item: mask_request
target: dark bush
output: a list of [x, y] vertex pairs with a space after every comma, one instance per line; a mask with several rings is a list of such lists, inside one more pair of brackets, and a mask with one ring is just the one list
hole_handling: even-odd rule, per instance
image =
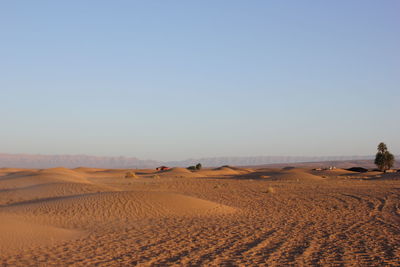
[[202, 169], [202, 165], [203, 164], [199, 163], [195, 166], [196, 170], [201, 170]]
[[196, 166], [191, 166], [187, 167], [188, 170], [192, 170], [192, 171], [196, 170]]
[[361, 167], [353, 167], [346, 169], [346, 170], [350, 171], [363, 173], [368, 172], [368, 169]]

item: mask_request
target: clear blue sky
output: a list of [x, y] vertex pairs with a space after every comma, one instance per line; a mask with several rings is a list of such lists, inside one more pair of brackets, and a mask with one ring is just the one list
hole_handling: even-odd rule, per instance
[[0, 123], [0, 152], [15, 153], [118, 155], [168, 160], [208, 156], [302, 155], [307, 156], [348, 155], [366, 155], [374, 153], [378, 142], [385, 141], [392, 152], [400, 154], [400, 0], [376, 1], [158, 1], [0, 1]]

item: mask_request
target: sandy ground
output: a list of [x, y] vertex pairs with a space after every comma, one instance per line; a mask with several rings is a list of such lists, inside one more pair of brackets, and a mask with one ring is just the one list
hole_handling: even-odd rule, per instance
[[137, 178], [125, 178], [126, 170], [109, 170], [86, 168], [69, 169], [57, 168], [42, 170], [14, 169], [0, 169], [0, 264], [7, 266], [64, 266], [68, 265], [123, 266], [139, 265], [148, 266], [182, 265], [253, 266], [263, 265], [278, 266], [400, 266], [400, 173], [383, 174], [378, 172], [362, 174], [342, 170], [316, 171], [309, 169], [244, 169], [224, 167], [193, 172], [180, 168], [159, 172], [151, 170], [134, 170]]

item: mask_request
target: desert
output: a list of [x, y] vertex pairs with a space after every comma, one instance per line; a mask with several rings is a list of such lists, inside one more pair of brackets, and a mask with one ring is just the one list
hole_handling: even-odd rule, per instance
[[[168, 170], [138, 169], [57, 168], [43, 169], [0, 169], [0, 235], [1, 265], [6, 266], [161, 266], [169, 265], [186, 266], [302, 266], [398, 266], [400, 259], [400, 172], [385, 173], [376, 171], [359, 173], [341, 169], [317, 171], [307, 167], [292, 167], [244, 168], [225, 166], [191, 171], [184, 168], [172, 168]], [[127, 172], [133, 172], [135, 176], [126, 178]]]
[[0, 267], [129, 266], [285, 266], [345, 267], [387, 266], [400, 267], [400, 70], [400, 1], [387, 0], [307, 1], [83, 1], [0, 1]]

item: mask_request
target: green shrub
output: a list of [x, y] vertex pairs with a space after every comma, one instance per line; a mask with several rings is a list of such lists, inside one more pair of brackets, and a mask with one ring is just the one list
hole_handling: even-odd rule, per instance
[[203, 164], [199, 163], [195, 166], [196, 170], [201, 170], [202, 169], [202, 165]]
[[196, 167], [197, 166], [190, 166], [188, 167], [187, 168], [187, 169], [192, 171], [197, 170]]
[[390, 153], [387, 148], [386, 143], [385, 145], [382, 141], [378, 146], [378, 151], [375, 158], [375, 163], [379, 169], [380, 171], [384, 171], [385, 172], [391, 168], [392, 168], [394, 164], [394, 159], [395, 161], [393, 154]]

